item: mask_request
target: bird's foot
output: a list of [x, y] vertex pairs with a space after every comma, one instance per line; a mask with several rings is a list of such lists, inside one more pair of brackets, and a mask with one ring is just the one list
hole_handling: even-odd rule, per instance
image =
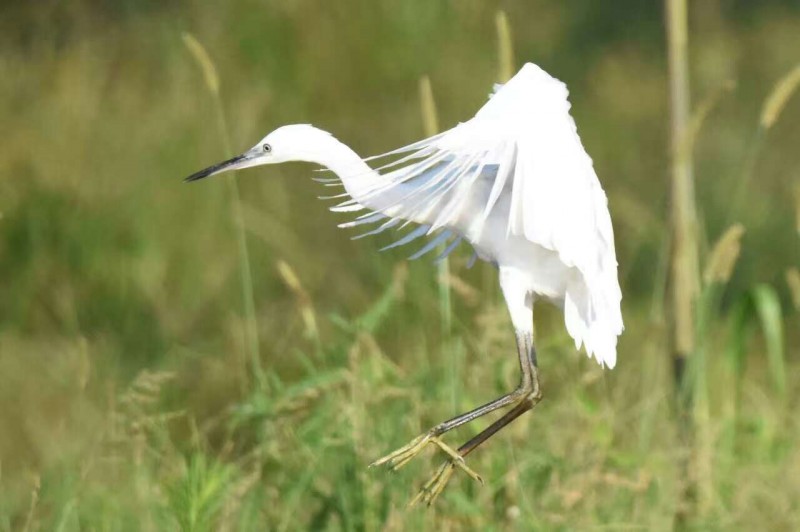
[[[458, 467], [465, 471], [470, 477], [483, 484], [482, 478], [473, 470], [467, 465], [463, 457], [457, 451], [446, 444], [436, 436], [429, 432], [419, 436], [406, 445], [395, 451], [373, 462], [369, 467], [380, 466], [385, 464], [390, 470], [395, 471], [399, 469], [405, 465], [415, 457], [429, 444], [433, 444], [449, 455], [450, 459], [446, 464], [451, 470], [447, 475], [442, 485], [442, 489], [452, 473], [452, 467]], [[441, 476], [441, 471], [436, 476]]]
[[[456, 467], [463, 463], [463, 458], [459, 454], [458, 459], [451, 457], [448, 461], [444, 462], [428, 482], [426, 482], [415, 497], [410, 501], [409, 506], [413, 506], [420, 502], [424, 502], [427, 506], [431, 506], [444, 489], [451, 477]], [[483, 485], [483, 479], [472, 471], [471, 475]], [[466, 469], [468, 473], [472, 470]]]

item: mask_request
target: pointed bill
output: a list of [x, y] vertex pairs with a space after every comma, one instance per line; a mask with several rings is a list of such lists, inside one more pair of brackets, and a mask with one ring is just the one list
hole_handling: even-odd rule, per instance
[[253, 161], [255, 157], [252, 153], [247, 152], [199, 171], [189, 176], [184, 179], [185, 182], [190, 182], [198, 180], [227, 171], [239, 169], [248, 167]]

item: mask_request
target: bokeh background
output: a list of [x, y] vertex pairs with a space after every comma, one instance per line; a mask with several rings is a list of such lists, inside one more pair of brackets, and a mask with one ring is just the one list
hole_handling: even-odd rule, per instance
[[[734, 223], [742, 224], [741, 250], [731, 277], [703, 287], [691, 384], [694, 392], [690, 443], [678, 431], [665, 301], [669, 238], [669, 100], [662, 2], [621, 1], [239, 0], [42, 1], [0, 3], [0, 530], [185, 530], [626, 529], [800, 529], [799, 277], [800, 96], [788, 96], [773, 126], [759, 126], [765, 102], [800, 60], [800, 7], [796, 1], [707, 0], [689, 3], [692, 104], [704, 118], [694, 144], [701, 264], [709, 265], [715, 241]], [[429, 260], [406, 262], [407, 250], [377, 253], [389, 236], [355, 241], [335, 224], [348, 220], [315, 198], [329, 192], [311, 179], [312, 167], [297, 164], [239, 173], [237, 202], [232, 181], [221, 177], [186, 186], [181, 177], [250, 146], [270, 130], [285, 123], [310, 123], [332, 132], [364, 156], [405, 144], [424, 135], [418, 80], [429, 76], [440, 124], [447, 128], [473, 115], [499, 77], [497, 10], [508, 13], [516, 65], [532, 60], [568, 84], [579, 130], [608, 194], [615, 227], [626, 326], [615, 371], [603, 371], [570, 344], [557, 309], [537, 305], [537, 339], [545, 389], [544, 403], [469, 458], [487, 485], [456, 477], [434, 509], [406, 509], [406, 503], [443, 457], [431, 451], [393, 476], [365, 465], [434, 424], [511, 389], [518, 382], [514, 340], [491, 266], [466, 267], [468, 250], [453, 254], [446, 286]], [[187, 33], [205, 48], [220, 80], [218, 95], [212, 91]], [[242, 291], [242, 234], [246, 237], [252, 283]], [[478, 422], [445, 438], [455, 446], [482, 428]]]

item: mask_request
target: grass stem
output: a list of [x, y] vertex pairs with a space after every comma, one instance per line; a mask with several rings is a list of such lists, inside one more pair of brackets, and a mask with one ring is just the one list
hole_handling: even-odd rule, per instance
[[[671, 323], [672, 336], [672, 357], [676, 384], [679, 432], [686, 451], [692, 450], [694, 437], [692, 426], [691, 378], [686, 370], [688, 358], [695, 349], [695, 306], [699, 285], [699, 274], [696, 230], [697, 222], [692, 165], [691, 147], [686, 144], [691, 133], [688, 55], [688, 23], [687, 0], [666, 0], [667, 33], [671, 122], [671, 222], [672, 226], [671, 289], [670, 308], [667, 313]], [[680, 493], [680, 499], [675, 517], [676, 525], [680, 527], [685, 524], [693, 506], [696, 488], [689, 475], [692, 456], [688, 453], [681, 459], [679, 476], [685, 480]]]
[[[244, 340], [250, 361], [252, 375], [259, 389], [265, 389], [266, 381], [261, 365], [251, 266], [242, 205], [236, 173], [226, 175], [231, 201], [231, 207], [238, 249], [242, 297], [244, 312]], [[230, 156], [232, 152], [230, 137], [226, 118], [220, 95], [220, 84], [216, 68], [208, 53], [199, 41], [187, 32], [182, 35], [185, 45], [201, 69], [208, 89], [213, 98], [219, 132], [226, 155]]]

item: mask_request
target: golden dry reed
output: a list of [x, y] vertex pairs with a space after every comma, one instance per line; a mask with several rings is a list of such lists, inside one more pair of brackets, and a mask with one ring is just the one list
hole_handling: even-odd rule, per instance
[[671, 128], [672, 168], [671, 183], [672, 258], [671, 262], [672, 308], [668, 313], [673, 319], [674, 347], [677, 357], [687, 357], [694, 349], [694, 301], [699, 290], [698, 259], [696, 230], [697, 222], [691, 154], [691, 147], [686, 148], [684, 143], [689, 133], [690, 119], [689, 71], [688, 64], [688, 20], [686, 0], [669, 0], [667, 4], [669, 77], [671, 112]]
[[800, 236], [800, 183], [796, 183], [794, 189], [794, 203], [796, 226], [796, 231]]
[[744, 233], [744, 227], [737, 223], [728, 228], [715, 244], [709, 256], [704, 273], [704, 279], [706, 283], [727, 283], [731, 276], [735, 265], [741, 250], [741, 238]]
[[195, 60], [198, 65], [201, 69], [205, 83], [210, 92], [215, 96], [219, 94], [220, 86], [219, 77], [214, 64], [206, 50], [198, 40], [191, 34], [184, 32], [182, 35], [182, 39], [186, 47]]
[[702, 127], [710, 113], [716, 108], [724, 96], [733, 91], [736, 87], [736, 82], [729, 79], [722, 83], [718, 88], [707, 95], [694, 112], [687, 130], [681, 141], [680, 152], [678, 156], [680, 160], [692, 157], [692, 153], [696, 140], [699, 136]]
[[800, 85], [800, 65], [798, 65], [778, 81], [764, 103], [760, 119], [760, 126], [766, 130], [772, 127], [778, 119], [789, 100]]
[[424, 136], [429, 137], [435, 135], [439, 130], [439, 125], [438, 116], [434, 99], [431, 82], [429, 76], [425, 75], [419, 80], [419, 88]]
[[[427, 75], [420, 78], [419, 85], [421, 114], [424, 136], [429, 137], [439, 133], [439, 126], [438, 115], [433, 93], [431, 79]], [[440, 311], [442, 315], [442, 325], [443, 337], [448, 337], [452, 329], [452, 311], [450, 287], [450, 271], [449, 258], [445, 257], [438, 265]]]
[[[691, 462], [697, 459], [697, 448], [691, 448], [691, 442], [695, 439], [691, 408], [691, 390], [685, 369], [688, 358], [696, 351], [696, 301], [700, 283], [699, 274], [697, 231], [697, 219], [692, 162], [692, 147], [685, 144], [690, 131], [690, 92], [688, 54], [688, 19], [687, 0], [667, 0], [666, 7], [669, 77], [671, 157], [671, 228], [672, 236], [670, 280], [671, 294], [666, 314], [671, 321], [672, 339], [672, 360], [680, 408], [678, 429], [682, 443], [690, 448], [689, 454], [681, 458], [679, 466], [683, 480], [679, 488], [679, 501], [674, 518], [676, 527], [681, 529], [694, 510], [697, 479], [691, 475]], [[709, 507], [704, 495], [700, 507]]]
[[510, 79], [513, 75], [515, 70], [515, 64], [512, 37], [510, 26], [507, 14], [502, 10], [498, 10], [495, 21], [498, 38], [498, 62], [499, 66], [498, 77], [499, 82], [504, 83]]
[[786, 282], [790, 290], [791, 297], [796, 310], [800, 310], [800, 271], [795, 267], [787, 269], [785, 276], [786, 276]]
[[[244, 315], [243, 331], [249, 354], [252, 375], [262, 389], [266, 382], [261, 363], [258, 331], [256, 319], [255, 304], [250, 256], [247, 240], [243, 210], [243, 206], [235, 172], [226, 177], [231, 199], [231, 211], [240, 259], [239, 264]], [[208, 89], [212, 96], [216, 112], [219, 131], [227, 157], [232, 154], [231, 143], [225, 114], [220, 93], [220, 83], [216, 68], [210, 56], [203, 45], [189, 33], [183, 32], [182, 38], [185, 45], [201, 69]]]
[[298, 276], [288, 263], [280, 259], [277, 264], [277, 270], [280, 277], [289, 290], [295, 295], [305, 328], [306, 335], [311, 338], [318, 338], [318, 329], [315, 314], [310, 296], [302, 285]]

